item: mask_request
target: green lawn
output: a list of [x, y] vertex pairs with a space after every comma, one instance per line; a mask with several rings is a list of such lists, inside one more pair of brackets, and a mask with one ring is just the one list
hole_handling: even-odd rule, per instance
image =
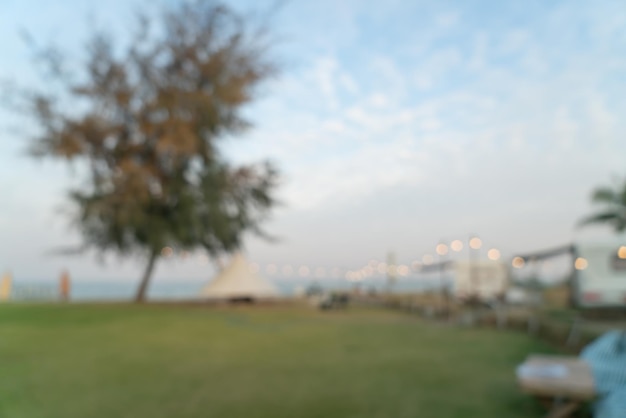
[[0, 417], [13, 418], [214, 417], [321, 418], [344, 417], [456, 417], [507, 418], [541, 416], [534, 402], [515, 388], [514, 368], [530, 352], [549, 350], [521, 334], [483, 330], [466, 330], [421, 322], [417, 318], [398, 313], [369, 310], [324, 313], [305, 308], [214, 308], [174, 306], [90, 305], [0, 305]]

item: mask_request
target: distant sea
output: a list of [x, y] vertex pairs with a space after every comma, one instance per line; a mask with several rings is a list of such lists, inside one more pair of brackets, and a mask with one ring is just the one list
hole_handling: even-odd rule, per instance
[[[119, 280], [103, 281], [96, 281], [73, 279], [71, 286], [71, 300], [78, 301], [118, 301], [132, 299], [138, 285], [137, 281], [132, 280], [124, 281]], [[387, 289], [387, 281], [383, 278], [373, 278], [354, 284], [342, 279], [324, 279], [283, 278], [270, 280], [279, 290], [281, 295], [287, 297], [301, 293], [311, 286], [316, 285], [327, 291], [347, 291], [353, 289], [357, 286], [363, 291], [381, 291]], [[185, 300], [198, 298], [202, 289], [209, 281], [187, 280], [156, 280], [151, 283], [148, 289], [148, 298], [152, 300]], [[15, 279], [13, 285], [13, 298], [17, 300], [36, 300], [55, 299], [57, 295], [57, 283], [49, 281], [25, 280]], [[401, 278], [393, 284], [392, 291], [400, 293], [416, 292], [439, 287], [441, 282], [435, 279], [413, 278]]]

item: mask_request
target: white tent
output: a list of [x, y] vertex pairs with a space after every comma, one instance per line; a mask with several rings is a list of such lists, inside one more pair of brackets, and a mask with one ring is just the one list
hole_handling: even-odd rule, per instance
[[201, 296], [213, 299], [266, 299], [273, 298], [278, 296], [278, 291], [273, 285], [257, 274], [252, 271], [249, 264], [243, 256], [239, 253], [234, 255], [229, 265], [225, 268], [209, 283], [201, 290]]

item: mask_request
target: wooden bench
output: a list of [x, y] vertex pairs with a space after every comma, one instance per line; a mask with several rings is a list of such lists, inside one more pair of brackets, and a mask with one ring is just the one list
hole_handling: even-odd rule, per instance
[[586, 402], [591, 400], [596, 396], [596, 392], [592, 373], [588, 364], [583, 360], [577, 357], [532, 355], [518, 368], [517, 373], [518, 383], [522, 391], [537, 397], [549, 410], [547, 418], [562, 418], [569, 417]]

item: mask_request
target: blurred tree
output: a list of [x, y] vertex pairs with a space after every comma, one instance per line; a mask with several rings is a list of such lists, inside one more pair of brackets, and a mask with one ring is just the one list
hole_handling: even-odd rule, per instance
[[252, 100], [255, 88], [274, 73], [262, 28], [254, 28], [239, 15], [218, 2], [197, 0], [178, 3], [157, 19], [142, 16], [137, 21], [137, 30], [126, 46], [114, 45], [109, 36], [95, 32], [88, 43], [86, 62], [77, 76], [64, 71], [65, 62], [54, 49], [46, 49], [44, 56], [54, 78], [63, 87], [55, 94], [37, 92], [29, 95], [28, 103], [41, 131], [32, 141], [33, 155], [66, 159], [86, 168], [84, 185], [70, 193], [76, 212], [73, 218], [84, 239], [83, 249], [94, 248], [102, 252], [113, 250], [124, 256], [141, 255], [146, 257], [147, 265], [136, 294], [136, 301], [143, 301], [158, 256], [171, 252], [166, 246], [186, 251], [203, 247], [213, 259], [241, 247], [243, 233], [250, 231], [267, 237], [258, 226], [275, 202], [273, 195], [277, 182], [277, 171], [268, 163], [233, 166], [219, 151], [218, 140], [238, 134], [250, 126], [241, 114], [242, 107]]
[[595, 214], [581, 220], [580, 224], [585, 225], [601, 223], [610, 225], [616, 232], [622, 232], [626, 230], [626, 183], [612, 187], [601, 187], [594, 190], [592, 196], [592, 201], [597, 204], [604, 206], [603, 210]]

